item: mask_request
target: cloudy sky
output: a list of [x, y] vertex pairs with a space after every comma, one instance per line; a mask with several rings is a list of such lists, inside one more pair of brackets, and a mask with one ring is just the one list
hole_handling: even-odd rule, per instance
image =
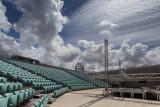
[[91, 0], [25, 0], [0, 0], [0, 55], [21, 55], [26, 57], [30, 57], [41, 61], [41, 62], [57, 66], [73, 69], [76, 63], [81, 62], [85, 64], [85, 70], [94, 71], [92, 70], [99, 71], [104, 70], [103, 65], [104, 65], [103, 58], [103, 42], [105, 38], [109, 40], [109, 69], [114, 69], [118, 68], [118, 59], [122, 59], [122, 65], [124, 68], [129, 67], [146, 65], [155, 64], [160, 64], [160, 0]]

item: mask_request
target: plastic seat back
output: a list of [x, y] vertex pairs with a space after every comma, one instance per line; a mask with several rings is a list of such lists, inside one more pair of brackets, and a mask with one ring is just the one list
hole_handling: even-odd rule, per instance
[[26, 89], [24, 93], [24, 100], [28, 100], [29, 96], [29, 89]]
[[17, 95], [17, 102], [20, 103], [23, 101], [23, 98], [21, 98], [22, 95], [20, 91], [16, 91], [13, 93]]
[[5, 98], [0, 98], [0, 107], [7, 107], [8, 101], [7, 97], [3, 97]]
[[40, 107], [41, 103], [38, 101], [36, 102], [35, 102], [34, 106], [36, 107]]
[[11, 95], [11, 96], [8, 101], [8, 107], [14, 107], [16, 105], [17, 101], [17, 96], [18, 95], [15, 94]]
[[4, 93], [7, 92], [7, 84], [1, 83], [0, 84], [0, 93]]
[[18, 83], [18, 88], [19, 90], [22, 89], [22, 83]]
[[32, 88], [30, 88], [28, 93], [30, 94], [28, 96], [31, 100], [32, 96]]
[[11, 83], [5, 83], [8, 84], [7, 91], [8, 89], [8, 93], [9, 92], [13, 91], [13, 84]]
[[3, 77], [0, 77], [0, 82], [2, 83], [6, 83], [7, 79]]

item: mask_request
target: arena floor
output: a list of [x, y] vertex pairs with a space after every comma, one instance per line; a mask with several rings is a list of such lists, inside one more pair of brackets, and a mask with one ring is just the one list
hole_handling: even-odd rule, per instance
[[47, 106], [49, 107], [160, 107], [160, 102], [156, 101], [146, 100], [139, 99], [123, 98], [116, 97], [104, 98], [100, 95], [104, 89], [100, 88], [98, 89], [93, 89], [87, 90], [75, 91], [68, 93], [67, 93], [56, 99], [56, 101], [50, 105]]

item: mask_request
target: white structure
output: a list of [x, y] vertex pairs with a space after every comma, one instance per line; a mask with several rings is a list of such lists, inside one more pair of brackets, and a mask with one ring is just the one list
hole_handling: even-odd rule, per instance
[[75, 67], [75, 71], [85, 72], [84, 71], [84, 65], [81, 63], [77, 63]]

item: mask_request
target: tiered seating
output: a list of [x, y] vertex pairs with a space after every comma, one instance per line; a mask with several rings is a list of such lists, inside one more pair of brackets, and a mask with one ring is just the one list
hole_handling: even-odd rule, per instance
[[[105, 88], [105, 83], [101, 84], [97, 84], [99, 88]], [[109, 84], [108, 87], [111, 88], [113, 87]]]
[[56, 84], [57, 83], [50, 81], [52, 80], [47, 80], [41, 76], [39, 76], [26, 70], [24, 70], [11, 64], [9, 64], [1, 60], [0, 61], [0, 74], [13, 80], [16, 81], [22, 82], [24, 84], [29, 86], [33, 86], [33, 88], [37, 89], [41, 89], [44, 87], [42, 86], [47, 86]]
[[69, 88], [67, 87], [63, 88], [62, 88], [54, 91], [54, 97], [57, 97], [69, 91]]
[[[104, 88], [105, 86], [105, 84], [100, 80], [96, 79], [92, 77], [86, 73], [77, 71], [66, 71], [69, 73], [80, 78], [86, 80], [84, 81], [93, 82], [93, 84], [94, 84], [100, 88]], [[82, 87], [84, 86], [80, 87], [74, 87], [71, 89], [76, 90], [77, 88], [80, 89], [85, 89], [88, 87]], [[109, 87], [112, 87], [110, 84]]]
[[0, 107], [13, 107], [17, 105], [21, 105], [23, 101], [24, 102], [25, 102], [31, 99], [34, 95], [34, 89], [30, 88], [28, 89], [23, 90], [12, 92], [14, 93], [7, 93], [3, 95], [0, 95]]
[[46, 107], [48, 102], [50, 102], [48, 101], [54, 98], [49, 99], [51, 98], [48, 98], [48, 95], [47, 94], [43, 95], [37, 102], [35, 102], [34, 106], [31, 107]]
[[57, 83], [53, 82], [49, 81], [50, 82], [40, 82], [38, 83], [34, 82], [32, 83], [33, 87], [33, 88], [38, 89], [43, 89], [43, 86], [47, 86], [54, 85]]
[[16, 61], [10, 60], [5, 60], [8, 61], [10, 63], [14, 64], [22, 68], [24, 68], [35, 73], [44, 77], [50, 80], [55, 81], [60, 84], [63, 84], [69, 87], [70, 88], [72, 88], [73, 85], [78, 86], [85, 86], [83, 87], [84, 89], [89, 88], [94, 88], [96, 87], [92, 85], [88, 82], [75, 76], [63, 71], [59, 69], [56, 69], [42, 66], [30, 64]]
[[54, 91], [55, 90], [59, 89], [63, 87], [62, 85], [53, 85], [49, 86], [43, 86], [43, 92], [46, 93], [50, 93]]
[[30, 88], [22, 90], [22, 83], [7, 83], [7, 79], [3, 77], [0, 77], [0, 83], [1, 81], [0, 86], [0, 107], [10, 107], [19, 106], [23, 103], [21, 102], [25, 102], [29, 100], [34, 96], [34, 91], [35, 93], [34, 89]]
[[35, 90], [31, 88], [27, 89], [18, 91], [16, 91], [13, 93], [17, 95], [17, 101], [20, 105], [23, 101], [26, 101], [30, 99], [34, 96]]
[[70, 89], [75, 90], [80, 90], [85, 89], [96, 88], [96, 86], [92, 86], [94, 85], [90, 86], [75, 86]]
[[69, 73], [73, 75], [78, 77], [87, 81], [93, 81], [95, 79], [86, 73], [77, 71], [66, 71]]

